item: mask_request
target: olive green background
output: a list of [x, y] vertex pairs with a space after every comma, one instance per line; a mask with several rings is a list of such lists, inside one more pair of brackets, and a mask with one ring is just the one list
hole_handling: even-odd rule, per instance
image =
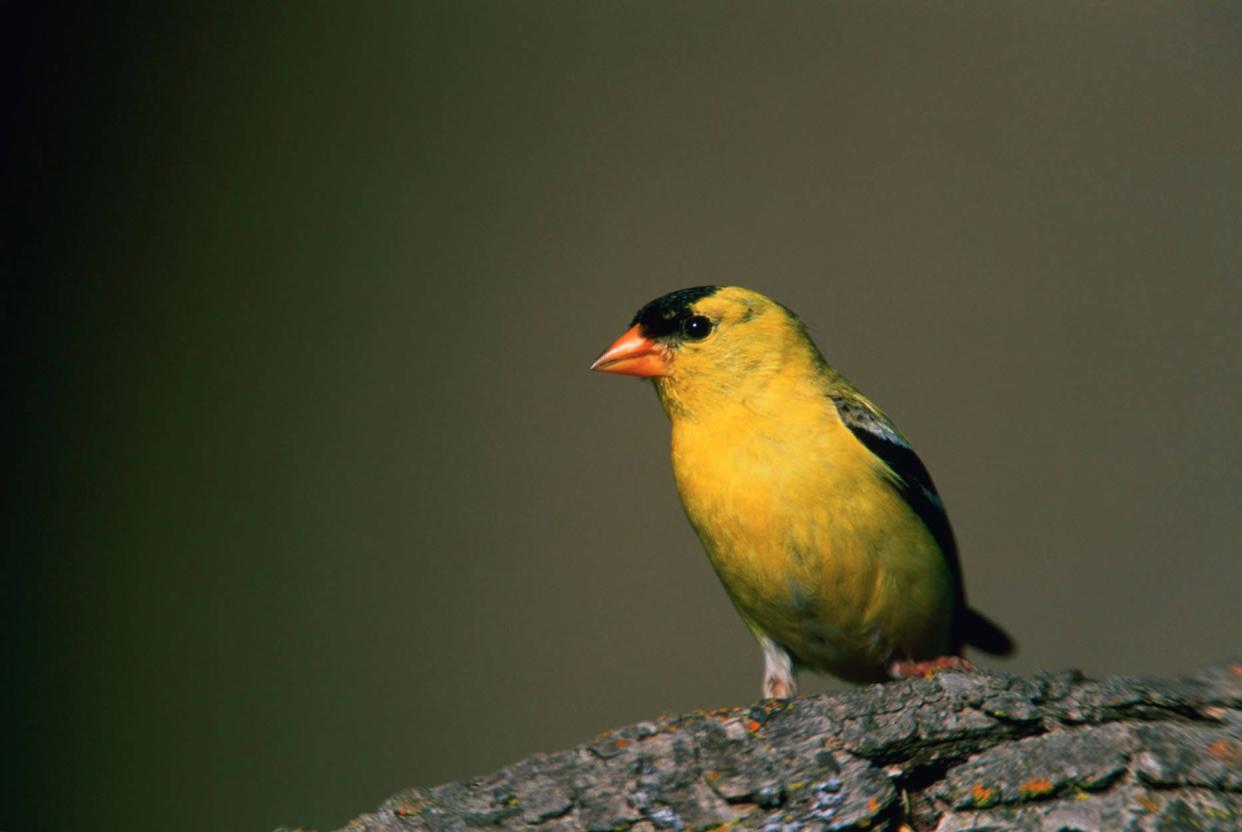
[[971, 600], [1012, 629], [1023, 649], [1005, 670], [1081, 667], [1091, 674], [1183, 672], [1238, 648], [1242, 389], [1242, 10], [1235, 4], [483, 3], [80, 8], [10, 29], [17, 127], [5, 321], [16, 458], [4, 600], [7, 776], [0, 820], [4, 830], [114, 829], [266, 830], [285, 822], [332, 829], [401, 788], [470, 776], [665, 711], [747, 703], [758, 696], [761, 662], [682, 516], [669, 474], [666, 421], [646, 384], [585, 371], [641, 304], [671, 289], [711, 282], [745, 284], [776, 297], [806, 318], [825, 355], [892, 414], [935, 475], [958, 533]]

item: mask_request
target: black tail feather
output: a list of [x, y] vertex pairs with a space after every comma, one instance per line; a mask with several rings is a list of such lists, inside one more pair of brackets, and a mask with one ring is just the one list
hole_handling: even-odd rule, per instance
[[967, 608], [961, 622], [961, 642], [993, 655], [1004, 656], [1012, 654], [1016, 648], [1014, 640], [999, 626], [973, 609]]

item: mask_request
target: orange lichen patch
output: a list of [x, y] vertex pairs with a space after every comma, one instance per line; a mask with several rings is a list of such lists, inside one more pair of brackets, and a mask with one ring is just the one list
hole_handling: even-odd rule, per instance
[[1019, 787], [1019, 791], [1022, 798], [1029, 798], [1040, 797], [1048, 794], [1053, 791], [1053, 784], [1048, 778], [1036, 778], [1021, 783]]
[[1137, 796], [1137, 801], [1149, 812], [1155, 814], [1159, 812], [1159, 804], [1152, 798], [1146, 794], [1141, 794]]
[[870, 814], [874, 814], [878, 811], [880, 806], [879, 802], [877, 798], [873, 796], [869, 798], [868, 803], [868, 811]]
[[761, 724], [757, 721], [751, 720], [746, 723], [746, 727], [749, 731], [753, 732], [757, 732], [761, 728]]
[[1242, 664], [1231, 665], [1230, 669], [1231, 673], [1235, 676], [1242, 678]]
[[996, 794], [995, 788], [985, 787], [979, 783], [972, 787], [971, 794], [973, 800], [976, 805], [981, 807], [989, 805], [994, 801]]
[[1209, 754], [1222, 762], [1234, 767], [1242, 762], [1242, 746], [1236, 741], [1226, 738], [1220, 738], [1210, 743], [1207, 748]]
[[613, 744], [615, 748], [619, 749], [623, 749], [629, 746], [629, 742], [626, 738], [618, 738]]

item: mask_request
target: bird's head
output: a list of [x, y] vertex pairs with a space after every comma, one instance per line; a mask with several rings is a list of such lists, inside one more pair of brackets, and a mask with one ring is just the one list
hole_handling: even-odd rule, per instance
[[629, 329], [593, 362], [590, 369], [653, 379], [666, 407], [677, 410], [722, 399], [735, 401], [759, 389], [792, 364], [807, 371], [823, 364], [801, 321], [785, 307], [760, 293], [740, 287], [703, 286], [674, 291], [648, 303], [636, 313]]

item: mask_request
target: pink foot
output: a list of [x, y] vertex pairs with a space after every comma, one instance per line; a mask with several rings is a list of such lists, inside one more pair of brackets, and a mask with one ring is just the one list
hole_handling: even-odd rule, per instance
[[796, 686], [790, 681], [779, 679], [774, 680], [770, 679], [765, 681], [764, 688], [764, 698], [771, 699], [790, 699], [796, 695]]
[[889, 665], [889, 673], [895, 679], [932, 678], [938, 671], [951, 670], [974, 671], [975, 667], [971, 662], [960, 656], [944, 656], [932, 660], [920, 661], [895, 660]]

